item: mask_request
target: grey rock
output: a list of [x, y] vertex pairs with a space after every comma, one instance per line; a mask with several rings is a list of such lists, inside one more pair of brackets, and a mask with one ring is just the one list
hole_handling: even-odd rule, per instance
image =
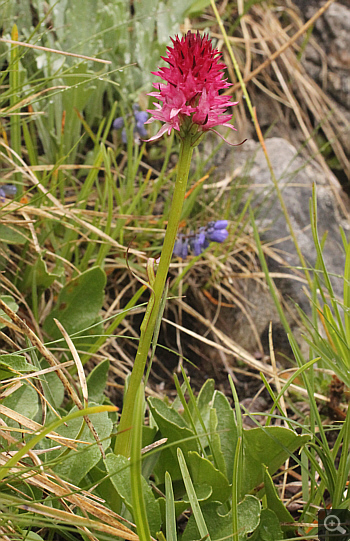
[[[338, 2], [333, 3], [321, 17], [316, 21], [313, 36], [316, 38], [319, 49], [324, 50], [323, 58], [321, 58], [320, 50], [317, 50], [310, 42], [306, 49], [303, 63], [308, 72], [339, 104], [343, 105], [346, 109], [350, 110], [350, 6], [348, 2]], [[295, 4], [300, 8], [301, 13], [306, 20], [315, 14], [325, 2], [299, 0], [295, 0]], [[326, 73], [323, 68], [325, 67], [325, 61], [327, 65]]]
[[[328, 235], [324, 249], [324, 259], [329, 273], [333, 275], [332, 280], [335, 293], [342, 298], [343, 280], [336, 277], [343, 275], [345, 259], [339, 229], [341, 225], [347, 233], [350, 225], [341, 215], [334, 192], [319, 165], [311, 161], [308, 163], [287, 140], [276, 137], [266, 140], [266, 147], [295, 235], [308, 267], [313, 268], [316, 260], [316, 251], [311, 232], [309, 205], [314, 182], [317, 190], [318, 228], [320, 239], [326, 231]], [[286, 303], [287, 316], [292, 327], [297, 331], [298, 325], [294, 303], [300, 305], [306, 313], [310, 311], [310, 305], [302, 282], [291, 277], [295, 268], [301, 265], [281, 208], [265, 157], [259, 143], [250, 141], [237, 149], [223, 149], [220, 162], [216, 172], [217, 180], [232, 175], [234, 171], [244, 174], [244, 183], [250, 183], [254, 191], [253, 202], [261, 238], [264, 242], [268, 242], [286, 264], [271, 257], [268, 261], [270, 272], [286, 273], [286, 278], [275, 279], [282, 301]], [[269, 323], [273, 321], [273, 333], [276, 350], [286, 355], [290, 354], [289, 344], [270, 294], [264, 286], [252, 280], [235, 280], [235, 286], [240, 290], [247, 302], [246, 308], [263, 345], [264, 352], [268, 354], [268, 342], [267, 338]], [[247, 318], [242, 312], [222, 309], [218, 324], [242, 346], [251, 352], [257, 351], [257, 343]], [[338, 187], [345, 202], [347, 197]]]

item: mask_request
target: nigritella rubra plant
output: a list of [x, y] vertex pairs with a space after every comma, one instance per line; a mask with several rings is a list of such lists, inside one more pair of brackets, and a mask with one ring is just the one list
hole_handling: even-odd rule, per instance
[[229, 123], [234, 115], [226, 112], [229, 107], [236, 105], [229, 97], [219, 93], [231, 85], [224, 77], [225, 64], [221, 60], [221, 53], [214, 48], [208, 36], [188, 32], [185, 37], [172, 39], [173, 47], [167, 47], [168, 56], [163, 58], [170, 67], [162, 67], [153, 73], [163, 79], [165, 83], [155, 83], [156, 92], [149, 93], [160, 102], [154, 104], [157, 109], [147, 111], [152, 115], [146, 124], [159, 120], [163, 124], [157, 134], [147, 141], [153, 141], [174, 130], [180, 139], [180, 151], [173, 197], [162, 251], [156, 275], [152, 265], [148, 264], [149, 286], [151, 295], [141, 327], [139, 345], [125, 397], [115, 445], [115, 453], [130, 457], [133, 413], [136, 396], [141, 383], [161, 304], [162, 296], [173, 251], [184, 200], [193, 149], [197, 146], [206, 132], [215, 131], [214, 127], [221, 125], [231, 129], [236, 129]]

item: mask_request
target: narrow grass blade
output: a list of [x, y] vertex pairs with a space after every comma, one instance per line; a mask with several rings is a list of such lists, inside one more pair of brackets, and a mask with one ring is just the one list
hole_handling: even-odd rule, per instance
[[[184, 409], [184, 411], [194, 433], [199, 436], [197, 431], [194, 420], [184, 395], [176, 374], [174, 372], [174, 381], [176, 388], [178, 396]], [[196, 406], [195, 400], [192, 391], [190, 387], [189, 381], [182, 367], [181, 366], [184, 380], [187, 390], [190, 390], [190, 398], [192, 394], [192, 398], [190, 399], [194, 407], [199, 419], [200, 415], [198, 409]], [[199, 437], [198, 438], [198, 442], [201, 449], [202, 456], [207, 456], [202, 445]], [[202, 427], [205, 434], [207, 431], [204, 424], [202, 419]], [[209, 446], [210, 444], [209, 439], [207, 435], [208, 441]]]
[[238, 507], [240, 500], [240, 495], [241, 475], [241, 471], [240, 464], [242, 456], [242, 436], [238, 437], [235, 453], [232, 482], [232, 530], [233, 534], [232, 537], [233, 541], [239, 541], [238, 524]]
[[344, 273], [343, 282], [344, 280], [343, 287], [343, 291], [344, 313], [345, 332], [347, 344], [350, 344], [350, 242], [346, 248], [346, 257]]
[[179, 447], [177, 450], [177, 455], [181, 472], [187, 493], [188, 498], [190, 502], [195, 520], [200, 534], [203, 539], [204, 537], [209, 541], [211, 540], [205, 521], [202, 511], [200, 507], [196, 493], [185, 461], [184, 455]]
[[166, 472], [165, 475], [165, 481], [166, 503], [166, 537], [167, 541], [177, 541], [176, 528], [176, 519], [175, 510], [174, 495], [170, 473]]
[[335, 478], [335, 484], [333, 498], [333, 508], [338, 508], [344, 499], [344, 493], [349, 477], [350, 462], [349, 461], [350, 435], [350, 408], [348, 408], [345, 421], [344, 422], [340, 433], [332, 452], [335, 461], [339, 446], [342, 444], [341, 453], [338, 467]]
[[321, 245], [319, 239], [317, 228], [317, 203], [316, 188], [314, 184], [313, 188], [312, 199], [310, 203], [311, 228], [314, 242], [317, 253], [318, 258], [323, 275], [324, 281], [329, 294], [333, 310], [339, 326], [339, 328], [343, 328], [342, 320], [339, 311], [332, 285], [323, 257]]
[[74, 360], [77, 370], [80, 384], [85, 407], [89, 406], [88, 405], [88, 389], [85, 375], [83, 367], [78, 353], [73, 342], [61, 323], [57, 319], [53, 318], [55, 322], [66, 342], [68, 346]]

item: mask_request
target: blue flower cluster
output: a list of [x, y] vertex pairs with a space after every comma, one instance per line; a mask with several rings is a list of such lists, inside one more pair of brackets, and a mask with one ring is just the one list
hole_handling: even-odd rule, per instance
[[210, 222], [205, 226], [199, 229], [198, 233], [192, 233], [188, 235], [179, 234], [175, 242], [173, 253], [174, 256], [184, 259], [188, 256], [189, 250], [191, 250], [195, 256], [198, 256], [209, 246], [210, 242], [214, 242], [221, 243], [225, 241], [228, 235], [227, 227], [228, 225], [228, 220], [219, 220]]
[[7, 196], [15, 196], [17, 192], [17, 187], [14, 185], [10, 184], [6, 184], [4, 185], [0, 185], [0, 200], [1, 202], [5, 202], [6, 195]]
[[[145, 127], [143, 126], [148, 119], [148, 113], [144, 111], [140, 111], [140, 106], [137, 104], [133, 104], [133, 114], [135, 123], [134, 132], [134, 137], [138, 144], [141, 138], [144, 138], [148, 135]], [[123, 143], [127, 144], [127, 135], [126, 130], [124, 124], [124, 117], [119, 117], [114, 120], [113, 124], [113, 128], [116, 130], [122, 129], [122, 139]]]

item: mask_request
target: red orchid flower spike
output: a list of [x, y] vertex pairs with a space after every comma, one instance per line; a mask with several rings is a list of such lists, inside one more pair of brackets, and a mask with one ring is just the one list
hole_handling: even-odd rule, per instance
[[221, 53], [214, 48], [208, 36], [188, 32], [185, 37], [172, 39], [173, 47], [167, 47], [168, 57], [161, 57], [168, 63], [170, 67], [163, 67], [153, 74], [162, 78], [167, 83], [156, 83], [152, 85], [159, 91], [148, 94], [157, 98], [160, 103], [154, 103], [156, 110], [149, 110], [151, 117], [145, 124], [158, 120], [164, 123], [158, 133], [147, 141], [153, 141], [159, 138], [166, 132], [170, 135], [172, 129], [176, 130], [182, 138], [191, 133], [193, 137], [193, 143], [197, 144], [203, 132], [212, 131], [215, 126], [222, 125], [235, 130], [235, 128], [230, 124], [233, 114], [225, 114], [228, 107], [238, 104], [228, 96], [218, 94], [222, 90], [232, 85], [224, 77], [225, 64], [220, 61]]

